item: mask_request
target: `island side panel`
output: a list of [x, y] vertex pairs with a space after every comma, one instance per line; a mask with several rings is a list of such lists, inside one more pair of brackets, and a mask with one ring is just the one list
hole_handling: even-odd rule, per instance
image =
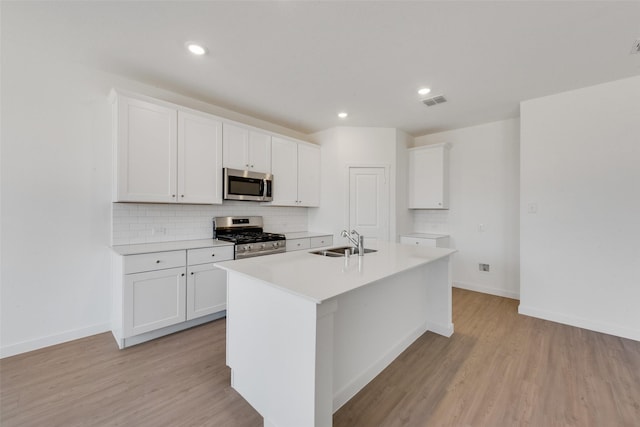
[[232, 271], [228, 271], [227, 344], [227, 363], [232, 371], [232, 385], [264, 418], [264, 426], [290, 427], [315, 425], [316, 322], [316, 303], [279, 290], [268, 284]]
[[425, 265], [427, 267], [421, 271], [425, 273], [424, 282], [428, 284], [426, 288], [427, 294], [427, 329], [442, 336], [450, 337], [454, 331], [454, 326], [452, 322], [452, 282], [451, 257], [447, 257]]
[[[429, 263], [395, 275], [336, 297], [338, 308], [334, 315], [334, 411], [337, 410], [377, 375], [422, 334], [427, 331], [430, 305], [427, 301], [427, 287], [433, 284], [426, 281], [429, 276]], [[446, 298], [439, 303], [451, 304]]]

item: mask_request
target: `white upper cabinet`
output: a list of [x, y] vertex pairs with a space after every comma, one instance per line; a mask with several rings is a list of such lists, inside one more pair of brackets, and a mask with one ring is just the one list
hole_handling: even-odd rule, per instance
[[298, 144], [298, 197], [299, 205], [312, 207], [320, 205], [320, 147], [303, 144]]
[[175, 202], [177, 191], [177, 110], [149, 102], [118, 95], [115, 105], [116, 123], [116, 168], [115, 201], [148, 202]]
[[271, 136], [268, 134], [227, 123], [223, 124], [223, 167], [244, 170], [249, 170], [257, 172], [268, 173], [271, 171]]
[[272, 137], [270, 135], [260, 132], [251, 130], [249, 131], [248, 152], [248, 162], [250, 169], [256, 172], [269, 173], [271, 172], [271, 141]]
[[222, 204], [221, 172], [222, 168], [222, 123], [210, 117], [203, 115], [179, 111], [178, 116], [178, 188], [179, 202], [199, 204]]
[[304, 206], [308, 207], [319, 206], [320, 182], [320, 147], [304, 143], [299, 143], [295, 141], [277, 137], [272, 137], [272, 163], [273, 185], [273, 198], [272, 205], [291, 206]]
[[222, 202], [221, 192], [222, 166], [222, 123], [216, 117], [192, 111], [161, 101], [113, 92], [116, 123], [116, 161], [114, 201], [123, 202], [190, 203], [214, 204]]
[[409, 165], [408, 200], [410, 209], [448, 209], [448, 195], [449, 187], [448, 182], [449, 144], [438, 144], [428, 146], [409, 149]]

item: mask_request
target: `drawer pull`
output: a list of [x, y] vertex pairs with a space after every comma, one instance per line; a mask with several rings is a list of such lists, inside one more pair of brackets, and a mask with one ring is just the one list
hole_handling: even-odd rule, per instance
[[419, 245], [419, 242], [417, 241], [414, 243], [417, 245]]
[[157, 264], [161, 262], [160, 260], [156, 260], [156, 262]]
[[194, 272], [190, 272], [190, 275], [194, 275]]
[[181, 276], [184, 277], [185, 275], [185, 273], [182, 273]]
[[215, 253], [210, 256], [215, 257]]

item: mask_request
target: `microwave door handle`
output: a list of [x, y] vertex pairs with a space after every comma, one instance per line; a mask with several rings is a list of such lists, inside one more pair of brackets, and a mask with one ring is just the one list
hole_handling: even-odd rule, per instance
[[262, 196], [263, 200], [266, 199], [267, 195], [267, 188], [268, 188], [267, 184], [266, 179], [263, 179], [262, 182]]

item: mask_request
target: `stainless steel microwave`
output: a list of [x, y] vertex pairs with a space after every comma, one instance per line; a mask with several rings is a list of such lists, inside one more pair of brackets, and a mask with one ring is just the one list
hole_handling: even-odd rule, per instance
[[265, 202], [272, 201], [272, 191], [273, 175], [265, 173], [261, 173], [243, 170], [223, 168], [223, 199], [228, 200], [259, 201]]

